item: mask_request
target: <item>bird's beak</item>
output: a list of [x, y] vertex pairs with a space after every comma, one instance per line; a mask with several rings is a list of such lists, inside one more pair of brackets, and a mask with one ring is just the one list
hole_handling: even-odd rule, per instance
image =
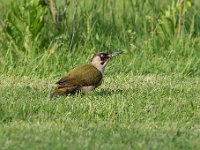
[[124, 52], [114, 52], [110, 54], [111, 57], [119, 55], [123, 53]]

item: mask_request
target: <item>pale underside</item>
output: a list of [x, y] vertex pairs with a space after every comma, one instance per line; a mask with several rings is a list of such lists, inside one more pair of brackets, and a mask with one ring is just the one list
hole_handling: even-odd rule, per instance
[[81, 87], [81, 91], [80, 89], [81, 93], [87, 93], [95, 89], [95, 86], [85, 86]]

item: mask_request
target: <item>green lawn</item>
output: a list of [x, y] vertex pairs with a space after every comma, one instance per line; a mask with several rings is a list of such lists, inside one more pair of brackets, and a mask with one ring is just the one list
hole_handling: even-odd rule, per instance
[[137, 76], [118, 74], [114, 79], [111, 75], [106, 75], [103, 85], [94, 92], [87, 95], [77, 95], [48, 100], [49, 93], [56, 79], [50, 78], [43, 79], [27, 77], [1, 76], [0, 81], [0, 141], [1, 149], [13, 150], [22, 149], [200, 149], [200, 108], [200, 79], [196, 77], [194, 78], [172, 75], [174, 76], [149, 75], [145, 76]]

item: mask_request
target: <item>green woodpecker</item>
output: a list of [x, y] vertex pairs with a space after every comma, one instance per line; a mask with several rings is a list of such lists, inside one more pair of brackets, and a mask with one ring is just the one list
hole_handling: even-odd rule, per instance
[[93, 90], [99, 86], [101, 85], [103, 77], [105, 67], [111, 58], [118, 55], [122, 53], [123, 52], [115, 52], [111, 53], [105, 52], [100, 52], [95, 54], [94, 55], [90, 63], [82, 66], [77, 67], [70, 71], [69, 72], [66, 76], [62, 78], [57, 82], [56, 81], [57, 86], [53, 91], [50, 97], [58, 96], [62, 95], [73, 94], [77, 92], [86, 93]]

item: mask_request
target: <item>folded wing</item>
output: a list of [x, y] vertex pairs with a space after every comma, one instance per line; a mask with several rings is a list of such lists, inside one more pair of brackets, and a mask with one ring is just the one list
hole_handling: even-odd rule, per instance
[[101, 72], [92, 65], [88, 64], [88, 65], [81, 66], [76, 68], [72, 70], [64, 77], [59, 80], [59, 81], [55, 83], [58, 84], [51, 95], [51, 97], [61, 95], [70, 93], [74, 93], [79, 90], [80, 90], [81, 87], [89, 86], [93, 86], [97, 87], [101, 82], [102, 78], [103, 77]]

